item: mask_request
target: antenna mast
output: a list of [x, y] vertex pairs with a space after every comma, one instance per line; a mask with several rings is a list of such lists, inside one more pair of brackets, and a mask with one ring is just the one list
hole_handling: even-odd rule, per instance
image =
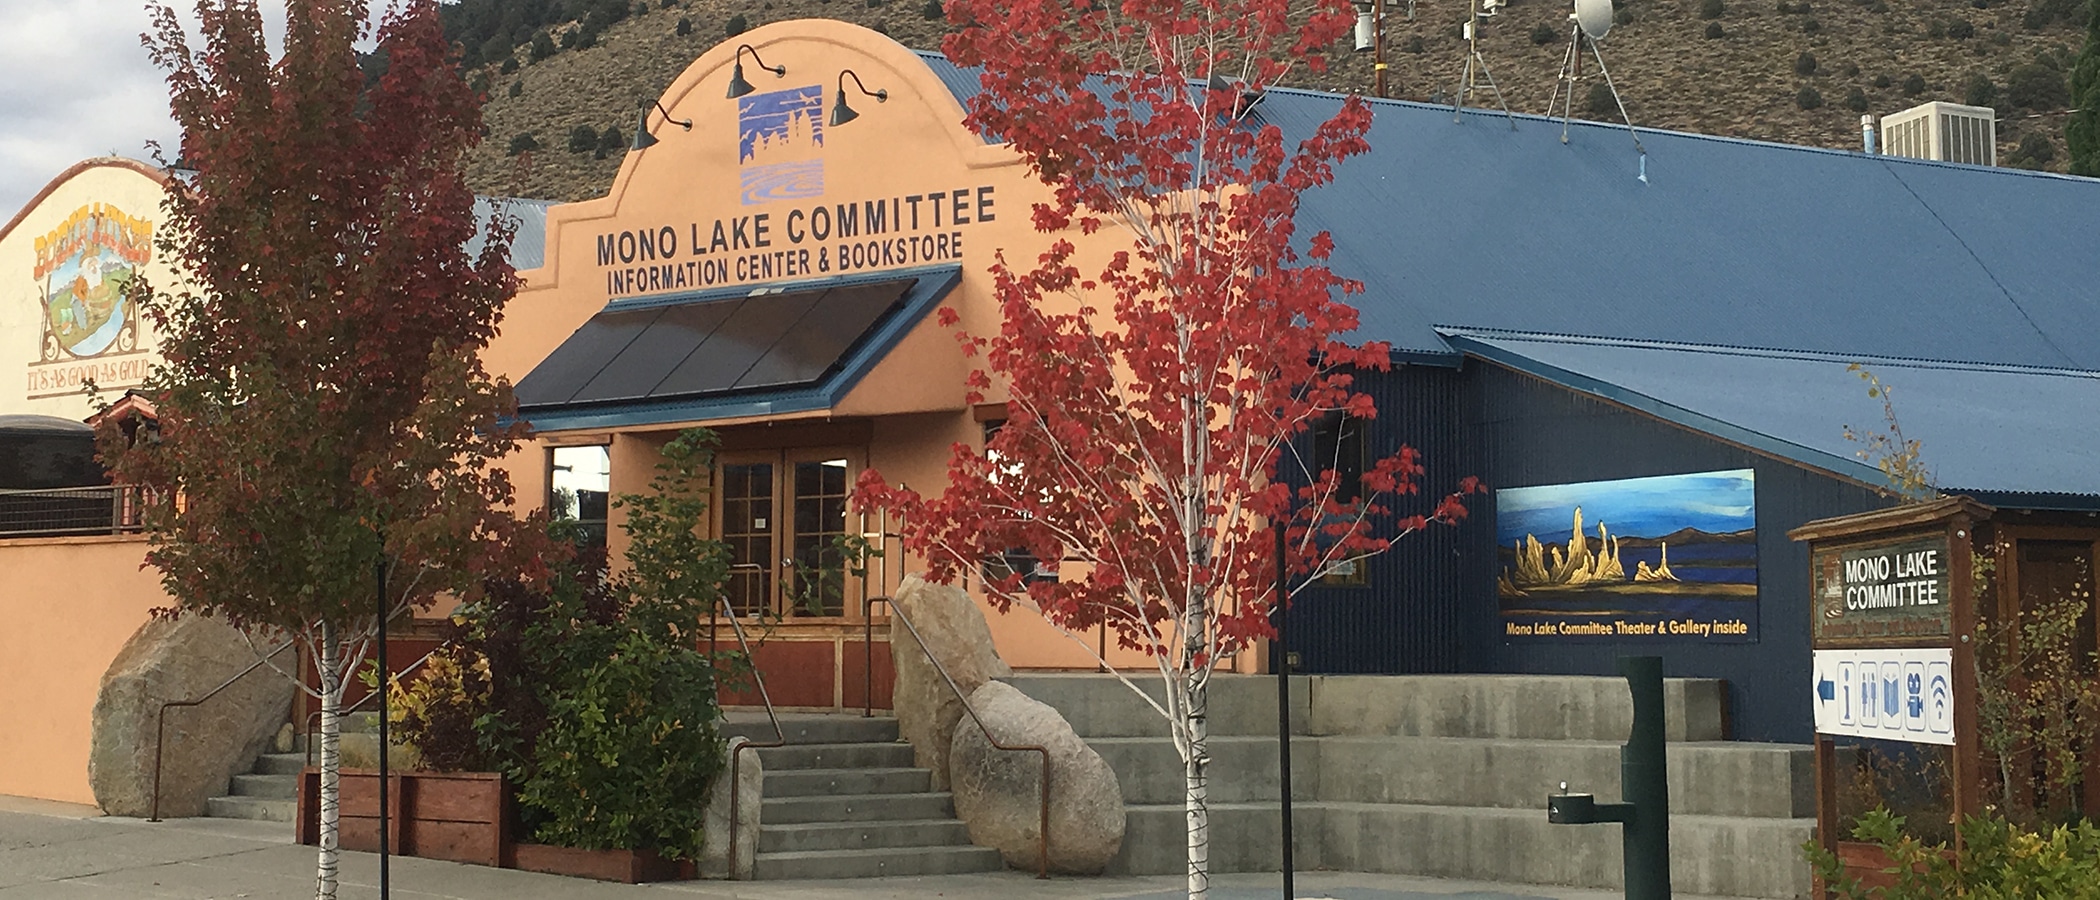
[[1478, 47], [1478, 28], [1481, 17], [1481, 0], [1469, 0], [1469, 18], [1465, 24], [1463, 33], [1467, 49], [1467, 53], [1453, 107], [1453, 122], [1459, 122], [1462, 111], [1482, 80], [1494, 94], [1499, 106], [1509, 120], [1511, 129], [1516, 131], [1516, 122]]

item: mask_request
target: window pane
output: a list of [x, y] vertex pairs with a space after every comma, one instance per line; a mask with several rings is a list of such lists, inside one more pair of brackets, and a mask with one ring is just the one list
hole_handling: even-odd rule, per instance
[[722, 505], [723, 539], [731, 551], [732, 568], [727, 593], [733, 608], [741, 615], [769, 609], [772, 590], [773, 504], [772, 489], [773, 465], [765, 463], [723, 465]]
[[798, 612], [805, 614], [844, 615], [844, 559], [833, 542], [846, 533], [845, 510], [848, 464], [845, 459], [795, 462], [793, 492], [795, 531], [791, 556], [795, 561], [795, 587]]
[[581, 543], [586, 546], [605, 547], [610, 485], [609, 447], [602, 445], [555, 447], [550, 453], [549, 489], [548, 507], [551, 518], [575, 520], [582, 529]]

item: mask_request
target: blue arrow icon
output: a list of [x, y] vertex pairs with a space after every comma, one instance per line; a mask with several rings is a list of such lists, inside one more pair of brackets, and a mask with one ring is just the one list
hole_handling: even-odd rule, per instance
[[1835, 699], [1836, 686], [1835, 682], [1826, 677], [1817, 682], [1816, 689], [1817, 694], [1822, 701], [1829, 702]]

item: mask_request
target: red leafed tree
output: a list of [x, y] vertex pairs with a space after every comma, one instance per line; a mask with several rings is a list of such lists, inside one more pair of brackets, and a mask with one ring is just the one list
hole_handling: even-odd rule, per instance
[[502, 423], [513, 406], [508, 384], [488, 376], [478, 360], [517, 281], [507, 258], [511, 225], [490, 221], [477, 248], [475, 202], [460, 173], [463, 154], [480, 137], [480, 98], [462, 80], [432, 0], [409, 0], [391, 10], [375, 35], [383, 74], [363, 69], [356, 46], [367, 30], [364, 2], [290, 1], [281, 55], [272, 56], [254, 0], [200, 0], [201, 44], [194, 47], [172, 8], [156, 5], [146, 46], [168, 75], [184, 173], [171, 185], [158, 247], [184, 280], [150, 286], [143, 304], [159, 330], [164, 358], [141, 390], [159, 415], [151, 436], [106, 425], [102, 448], [117, 477], [174, 501], [148, 508], [149, 556], [180, 612], [221, 616], [240, 627], [302, 641], [317, 671], [322, 771], [317, 896], [335, 896], [339, 713], [348, 677], [387, 618], [447, 593], [471, 597], [485, 575], [534, 571], [537, 535], [505, 512], [511, 486], [493, 462], [513, 450], [520, 430]]
[[1435, 504], [1417, 497], [1424, 466], [1409, 447], [1365, 465], [1360, 486], [1340, 484], [1334, 461], [1308, 458], [1306, 432], [1326, 419], [1375, 417], [1373, 398], [1355, 389], [1354, 373], [1388, 368], [1386, 345], [1347, 343], [1358, 314], [1342, 297], [1361, 288], [1326, 266], [1333, 242], [1325, 232], [1301, 240], [1294, 225], [1302, 193], [1330, 182], [1335, 164], [1365, 150], [1370, 111], [1353, 97], [1312, 133], [1289, 138], [1249, 109], [1294, 59], [1314, 64], [1354, 21], [1349, 4], [1330, 0], [1310, 9], [1281, 0], [1101, 4], [1078, 0], [950, 0], [949, 57], [980, 70], [983, 91], [969, 102], [969, 124], [1006, 140], [1049, 189], [1032, 211], [1045, 248], [1030, 260], [999, 259], [992, 273], [1002, 318], [996, 335], [961, 334], [966, 351], [983, 364], [971, 377], [972, 402], [1004, 395], [1009, 416], [982, 451], [956, 446], [945, 492], [925, 497], [865, 472], [858, 501], [900, 512], [905, 549], [924, 556], [934, 578], [946, 581], [1021, 550], [1036, 560], [1064, 561], [1057, 581], [991, 567], [985, 588], [999, 610], [1022, 604], [1069, 634], [1106, 625], [1122, 647], [1144, 651], [1166, 684], [1164, 705], [1147, 699], [1169, 722], [1186, 767], [1190, 897], [1208, 890], [1206, 685], [1220, 664], [1267, 635], [1277, 596], [1276, 523], [1285, 523], [1286, 564], [1296, 585], [1383, 551], [1396, 537], [1465, 515], [1461, 497], [1473, 480]]

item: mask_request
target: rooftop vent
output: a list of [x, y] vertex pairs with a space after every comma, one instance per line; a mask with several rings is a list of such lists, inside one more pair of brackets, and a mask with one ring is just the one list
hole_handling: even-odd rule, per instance
[[1889, 155], [1988, 166], [1996, 164], [1995, 112], [1992, 108], [1962, 105], [1935, 101], [1882, 117], [1880, 132], [1881, 151]]

